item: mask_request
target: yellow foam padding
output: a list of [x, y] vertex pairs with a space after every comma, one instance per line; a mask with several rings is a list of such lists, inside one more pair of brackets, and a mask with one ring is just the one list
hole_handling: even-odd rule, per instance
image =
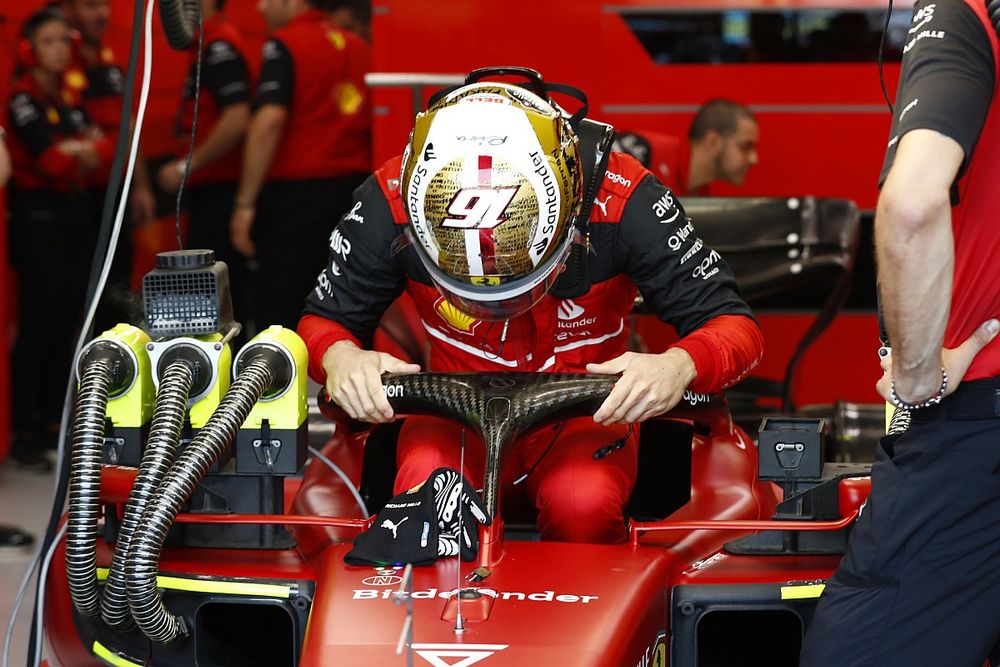
[[[234, 581], [159, 575], [157, 579], [157, 588], [190, 592], [279, 598], [286, 599], [291, 597], [291, 585], [273, 584], [248, 581]], [[97, 568], [97, 580], [104, 581], [108, 576], [108, 568]]]
[[95, 640], [92, 646], [92, 653], [106, 663], [115, 667], [143, 667], [143, 663], [134, 661], [126, 658], [110, 650], [99, 642]]
[[[190, 409], [190, 419], [192, 428], [199, 429], [203, 427], [219, 405], [230, 385], [232, 362], [232, 352], [231, 348], [227, 343], [221, 351], [218, 363], [218, 372], [215, 382], [206, 395], [197, 401]], [[223, 336], [218, 333], [196, 337], [199, 341], [211, 342], [220, 341]]]
[[258, 401], [241, 428], [255, 430], [260, 428], [264, 419], [268, 420], [270, 428], [279, 429], [296, 429], [306, 421], [308, 410], [307, 405], [308, 353], [305, 343], [293, 330], [275, 325], [262, 331], [248, 343], [248, 347], [257, 343], [265, 343], [286, 350], [294, 362], [294, 376], [290, 387], [283, 395], [275, 399]]
[[819, 598], [825, 588], [825, 584], [814, 584], [810, 585], [781, 586], [781, 600], [811, 599]]
[[148, 422], [152, 414], [155, 392], [151, 371], [151, 367], [146, 346], [150, 341], [149, 335], [141, 329], [132, 325], [121, 323], [99, 335], [98, 339], [112, 340], [130, 350], [137, 363], [135, 379], [130, 388], [122, 395], [109, 399], [107, 406], [106, 415], [115, 426], [122, 428], [137, 428]]

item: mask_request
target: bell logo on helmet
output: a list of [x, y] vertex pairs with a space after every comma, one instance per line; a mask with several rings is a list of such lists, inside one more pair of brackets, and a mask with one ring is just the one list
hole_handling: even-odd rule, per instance
[[447, 210], [449, 216], [442, 221], [442, 227], [470, 229], [493, 229], [507, 220], [505, 212], [520, 187], [505, 187], [499, 188], [476, 187], [462, 189], [457, 192]]

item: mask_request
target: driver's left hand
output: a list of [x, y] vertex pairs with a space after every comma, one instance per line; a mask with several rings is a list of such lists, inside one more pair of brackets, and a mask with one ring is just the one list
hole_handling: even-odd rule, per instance
[[622, 374], [612, 391], [593, 417], [598, 424], [638, 423], [667, 411], [674, 407], [681, 399], [685, 390], [696, 376], [696, 368], [690, 355], [682, 348], [672, 348], [660, 354], [651, 354], [627, 352], [616, 358], [603, 363], [586, 365], [588, 373], [611, 374]]

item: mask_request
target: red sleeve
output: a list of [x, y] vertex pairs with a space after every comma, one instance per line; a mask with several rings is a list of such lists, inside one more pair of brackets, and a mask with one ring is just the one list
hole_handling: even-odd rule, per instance
[[325, 384], [326, 374], [322, 366], [322, 358], [327, 349], [336, 342], [343, 340], [353, 341], [360, 349], [363, 345], [344, 327], [324, 317], [312, 314], [306, 314], [300, 320], [296, 331], [306, 344], [309, 355], [309, 376], [315, 381], [321, 384]]
[[757, 323], [751, 318], [739, 315], [723, 315], [714, 318], [673, 345], [687, 351], [694, 361], [697, 374], [689, 388], [694, 392], [715, 393], [723, 390], [742, 380], [760, 361], [763, 351], [763, 338]]
[[40, 171], [53, 180], [63, 183], [72, 182], [78, 174], [79, 166], [76, 158], [58, 149], [56, 145], [52, 145], [44, 150], [37, 158], [36, 163]]

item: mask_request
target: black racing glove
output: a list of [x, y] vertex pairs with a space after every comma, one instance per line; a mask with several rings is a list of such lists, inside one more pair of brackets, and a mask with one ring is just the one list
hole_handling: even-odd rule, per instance
[[[432, 488], [438, 523], [438, 557], [448, 557], [458, 555], [465, 561], [472, 561], [478, 553], [479, 531], [479, 524], [488, 525], [492, 522], [479, 496], [469, 482], [456, 471], [449, 468], [439, 468], [432, 473], [425, 486]], [[461, 516], [461, 535], [459, 528], [459, 516]]]
[[400, 494], [392, 498], [379, 513], [371, 527], [354, 540], [354, 548], [345, 555], [345, 562], [352, 565], [384, 565], [410, 563], [414, 565], [423, 565], [432, 563], [437, 559], [439, 550], [438, 523], [431, 484], [425, 484], [415, 491]]

